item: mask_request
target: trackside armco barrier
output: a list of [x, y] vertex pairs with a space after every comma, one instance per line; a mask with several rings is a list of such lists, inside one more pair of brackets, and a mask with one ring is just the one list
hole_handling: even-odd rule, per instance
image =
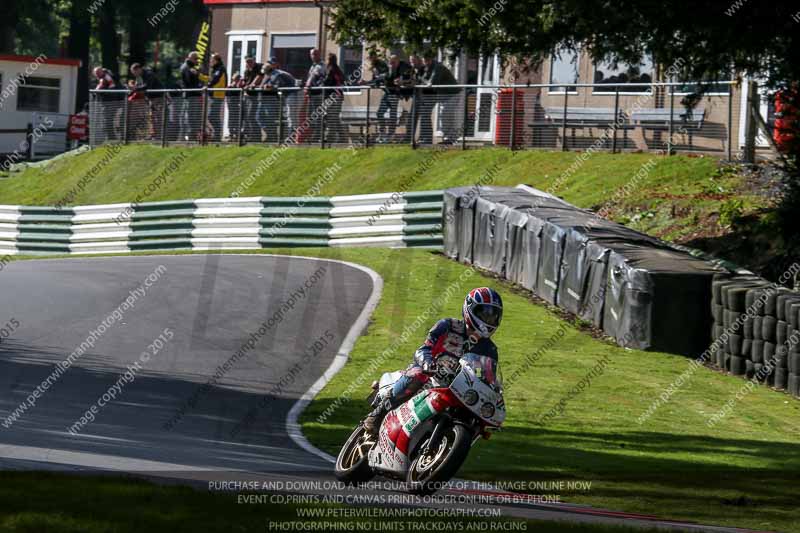
[[0, 255], [87, 254], [159, 250], [253, 249], [286, 247], [406, 247], [441, 249], [442, 191], [426, 191], [330, 197], [263, 197], [204, 199], [133, 204], [128, 203], [65, 208], [0, 205]]

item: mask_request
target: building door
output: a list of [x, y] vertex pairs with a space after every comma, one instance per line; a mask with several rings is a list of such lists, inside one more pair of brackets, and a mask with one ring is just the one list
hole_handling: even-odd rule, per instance
[[468, 139], [484, 141], [491, 141], [494, 137], [496, 117], [495, 113], [497, 88], [492, 86], [498, 84], [500, 75], [499, 60], [497, 55], [487, 56], [467, 55], [459, 57], [459, 79], [462, 83], [470, 85], [487, 85], [491, 87], [480, 87], [467, 90], [467, 110], [468, 114], [466, 128]]
[[254, 57], [257, 63], [262, 61], [263, 38], [264, 30], [254, 30], [252, 31], [240, 31], [228, 33], [228, 55], [227, 59], [228, 73], [228, 79], [230, 80], [234, 74], [238, 72], [243, 76], [246, 67], [245, 62], [245, 57]]

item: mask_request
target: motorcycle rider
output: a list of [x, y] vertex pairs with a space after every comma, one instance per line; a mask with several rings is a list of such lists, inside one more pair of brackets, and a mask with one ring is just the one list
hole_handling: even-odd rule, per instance
[[393, 409], [406, 401], [417, 393], [437, 370], [437, 359], [442, 355], [449, 355], [459, 359], [465, 354], [470, 353], [486, 356], [498, 360], [497, 346], [489, 339], [497, 329], [501, 321], [503, 308], [501, 297], [495, 290], [485, 287], [472, 289], [467, 295], [462, 308], [462, 320], [447, 318], [439, 320], [429, 332], [424, 343], [414, 354], [414, 361], [394, 385], [390, 393], [364, 420], [364, 426], [367, 432], [376, 434], [385, 415]]

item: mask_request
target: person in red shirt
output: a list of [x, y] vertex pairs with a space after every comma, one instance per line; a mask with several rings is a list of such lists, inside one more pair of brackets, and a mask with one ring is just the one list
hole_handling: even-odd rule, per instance
[[[99, 142], [118, 139], [121, 126], [122, 105], [114, 105], [115, 101], [119, 102], [125, 95], [121, 93], [95, 93], [93, 104], [96, 131], [95, 136]], [[121, 88], [116, 81], [113, 73], [108, 69], [101, 67], [96, 67], [93, 72], [97, 82], [95, 90], [104, 91]]]

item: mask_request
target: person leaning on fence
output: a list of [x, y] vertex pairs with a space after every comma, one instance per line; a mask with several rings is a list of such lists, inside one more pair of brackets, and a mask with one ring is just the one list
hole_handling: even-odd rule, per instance
[[[383, 85], [385, 77], [388, 72], [388, 64], [374, 51], [370, 51], [368, 58], [370, 68], [371, 76], [370, 80], [361, 79], [358, 83], [360, 85], [367, 85], [371, 87], [378, 87]], [[384, 103], [385, 93], [376, 112], [376, 117], [381, 117], [389, 107], [384, 107]], [[386, 133], [379, 119], [377, 135], [379, 139]]]
[[263, 65], [255, 61], [254, 57], [245, 57], [245, 70], [243, 76], [243, 86], [245, 93], [243, 116], [243, 123], [242, 127], [245, 138], [249, 140], [256, 140], [260, 141], [260, 131], [257, 120], [257, 116], [260, 93], [256, 90], [261, 84], [263, 79], [262, 74]]
[[[401, 96], [400, 85], [412, 81], [411, 67], [406, 63], [400, 60], [397, 55], [391, 55], [386, 72], [381, 73], [376, 67], [377, 63], [373, 62], [373, 76], [372, 85], [383, 87], [384, 94], [378, 106], [377, 115], [379, 127], [379, 135], [375, 142], [384, 143], [394, 136], [397, 125], [397, 113], [398, 103]], [[390, 117], [387, 122], [386, 115], [387, 111]]]
[[321, 59], [321, 53], [319, 49], [313, 48], [309, 53], [312, 64], [309, 69], [307, 77], [304, 85], [307, 103], [306, 114], [307, 119], [311, 127], [311, 142], [318, 142], [320, 139], [320, 129], [323, 97], [322, 90], [317, 88], [322, 87], [325, 81], [326, 75], [326, 68]]
[[[229, 129], [231, 136], [237, 135], [240, 131], [240, 127], [239, 122], [240, 118], [241, 98], [241, 94], [237, 91], [228, 91], [226, 94], [226, 101], [229, 114]], [[243, 85], [243, 80], [241, 76], [238, 72], [234, 72], [228, 84], [228, 89], [240, 89]]]
[[[420, 90], [416, 92], [416, 112], [408, 115], [407, 127], [411, 132], [412, 122], [412, 115], [416, 115], [416, 130], [419, 135], [419, 143], [424, 145], [433, 143], [433, 132], [431, 119], [431, 115], [435, 106], [435, 99], [425, 90]], [[425, 85], [426, 67], [421, 55], [417, 54], [409, 55], [409, 61], [413, 70], [414, 86]]]
[[[210, 127], [208, 134], [209, 141], [218, 142], [222, 141], [223, 127], [223, 120], [224, 104], [226, 92], [222, 90], [212, 90], [209, 94], [208, 120]], [[208, 77], [207, 86], [212, 89], [224, 89], [227, 85], [227, 73], [220, 54], [215, 53], [211, 55], [210, 71]]]
[[[344, 95], [341, 89], [328, 90], [325, 94], [325, 100], [328, 104], [325, 113], [326, 128], [329, 132], [326, 137], [329, 142], [336, 143], [340, 143], [344, 142], [344, 133], [341, 121], [341, 113]], [[328, 53], [326, 59], [326, 76], [324, 82], [324, 87], [343, 87], [345, 84], [345, 77], [344, 73], [339, 66], [336, 54], [332, 53]]]
[[[431, 96], [439, 106], [439, 116], [441, 120], [444, 138], [441, 140], [445, 143], [453, 143], [460, 137], [459, 128], [463, 120], [458, 120], [461, 115], [463, 119], [463, 110], [459, 96], [460, 92], [458, 88], [449, 89], [445, 88], [434, 89], [430, 86], [454, 85], [458, 83], [452, 72], [443, 64], [435, 60], [435, 54], [432, 49], [425, 53], [425, 75], [422, 82], [429, 88]], [[426, 119], [431, 120], [430, 114]]]
[[[111, 92], [107, 93], [96, 93], [94, 101], [96, 122], [95, 135], [102, 142], [108, 140], [118, 140], [118, 134], [121, 123], [121, 117], [123, 110], [123, 106], [120, 100], [124, 98], [124, 94]], [[121, 88], [111, 70], [101, 67], [96, 67], [93, 72], [98, 83], [94, 89], [98, 91], [111, 91]]]
[[[410, 64], [399, 59], [397, 55], [390, 56], [390, 70], [387, 79], [387, 87], [389, 91], [397, 94], [396, 98], [406, 102], [412, 99], [415, 85], [414, 72]], [[404, 124], [405, 133], [398, 138], [395, 134], [394, 142], [406, 143], [411, 141], [411, 126], [413, 110], [409, 108], [402, 112], [407, 114]], [[396, 99], [396, 111], [400, 111], [400, 101]], [[398, 121], [394, 120], [390, 126], [394, 129], [398, 125]]]
[[264, 80], [262, 87], [264, 91], [265, 112], [264, 119], [264, 127], [266, 131], [266, 138], [267, 142], [279, 142], [279, 120], [282, 114], [284, 123], [288, 123], [288, 108], [286, 102], [287, 95], [283, 94], [283, 108], [282, 113], [280, 108], [281, 104], [281, 98], [278, 92], [281, 89], [295, 87], [297, 86], [297, 80], [288, 72], [280, 69], [276, 58], [273, 57], [263, 68]]
[[134, 92], [143, 95], [148, 103], [147, 108], [149, 109], [148, 128], [149, 135], [151, 139], [161, 139], [161, 116], [164, 103], [164, 94], [161, 92], [150, 92], [161, 90], [163, 87], [160, 81], [151, 68], [144, 68], [140, 63], [133, 63], [130, 68], [131, 75], [133, 76], [135, 81]]
[[[184, 140], [189, 141], [194, 141], [198, 139], [201, 108], [201, 93], [198, 91], [182, 92], [182, 102], [180, 116], [180, 130], [179, 137]], [[199, 89], [203, 86], [200, 79], [200, 73], [198, 67], [198, 53], [194, 51], [188, 54], [180, 69], [181, 81], [181, 88], [185, 90], [194, 90]]]
[[148, 111], [147, 104], [144, 93], [136, 91], [136, 80], [132, 78], [127, 80], [126, 86], [128, 90], [127, 101], [127, 137], [132, 140], [141, 139], [146, 136]]

